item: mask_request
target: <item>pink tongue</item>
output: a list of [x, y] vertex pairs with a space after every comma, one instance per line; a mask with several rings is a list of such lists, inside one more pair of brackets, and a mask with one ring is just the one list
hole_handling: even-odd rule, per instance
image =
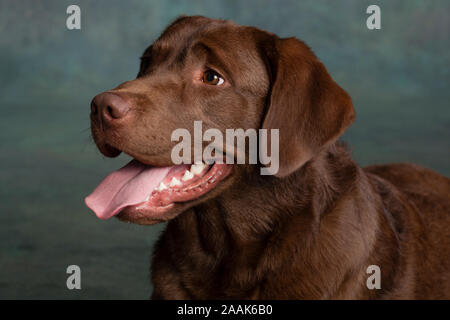
[[108, 219], [117, 214], [125, 207], [138, 204], [144, 201], [151, 192], [164, 178], [168, 173], [171, 167], [153, 167], [145, 165], [135, 160], [133, 160], [124, 167], [108, 175], [92, 193], [85, 198], [85, 204], [101, 219]]

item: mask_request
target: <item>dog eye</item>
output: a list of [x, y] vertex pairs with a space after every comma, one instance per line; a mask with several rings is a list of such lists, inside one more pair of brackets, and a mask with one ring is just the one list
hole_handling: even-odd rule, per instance
[[220, 85], [224, 83], [224, 79], [216, 72], [213, 70], [210, 69], [205, 71], [202, 78], [202, 82], [203, 82], [209, 85]]

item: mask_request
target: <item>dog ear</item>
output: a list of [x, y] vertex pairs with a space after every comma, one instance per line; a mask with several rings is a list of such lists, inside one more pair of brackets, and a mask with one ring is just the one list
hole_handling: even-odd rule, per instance
[[319, 152], [337, 140], [337, 139], [355, 119], [355, 114], [350, 96], [334, 82], [324, 66], [304, 43], [294, 38], [281, 39], [276, 38], [267, 54], [267, 61], [271, 85], [266, 112], [262, 125], [262, 129], [279, 129], [279, 170], [276, 176], [283, 177], [288, 175], [299, 168]]

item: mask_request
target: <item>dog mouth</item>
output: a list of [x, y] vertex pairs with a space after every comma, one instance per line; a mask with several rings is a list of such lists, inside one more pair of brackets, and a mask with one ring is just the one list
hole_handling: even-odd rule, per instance
[[108, 219], [125, 211], [128, 215], [135, 213], [148, 218], [158, 220], [166, 220], [162, 218], [175, 204], [188, 202], [199, 198], [215, 188], [217, 184], [231, 173], [231, 165], [219, 163], [215, 163], [211, 165], [200, 163], [189, 165], [179, 165], [164, 167], [157, 167], [144, 164], [135, 159], [120, 169], [108, 175], [95, 189], [92, 193], [85, 198], [85, 204], [101, 219]]

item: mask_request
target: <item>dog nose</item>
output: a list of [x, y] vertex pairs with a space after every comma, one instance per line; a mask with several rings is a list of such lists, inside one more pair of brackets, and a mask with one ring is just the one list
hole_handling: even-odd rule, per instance
[[130, 109], [130, 105], [127, 101], [117, 94], [109, 92], [104, 92], [94, 97], [91, 103], [91, 114], [96, 115], [101, 118], [102, 121], [109, 123], [119, 119], [124, 118]]

